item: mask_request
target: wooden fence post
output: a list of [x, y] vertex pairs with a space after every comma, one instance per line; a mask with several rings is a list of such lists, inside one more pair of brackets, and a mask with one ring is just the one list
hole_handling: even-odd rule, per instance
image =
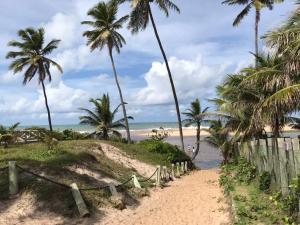
[[161, 166], [159, 165], [157, 165], [156, 180], [156, 186], [160, 186], [161, 184]]
[[122, 195], [121, 194], [117, 192], [115, 185], [112, 183], [110, 183], [108, 184], [111, 195], [111, 199], [110, 197], [112, 203], [114, 204], [115, 208], [122, 209], [126, 208], [125, 207], [125, 204], [124, 204]]
[[72, 193], [76, 204], [80, 215], [82, 217], [88, 216], [89, 214], [89, 212], [85, 203], [83, 199], [76, 183], [73, 183], [69, 186], [71, 186]]
[[9, 161], [8, 165], [9, 169], [9, 191], [10, 195], [14, 195], [18, 193], [18, 172], [16, 166], [16, 161]]
[[286, 138], [285, 140], [286, 146], [286, 150], [288, 161], [288, 172], [289, 184], [291, 184], [293, 178], [297, 178], [297, 173], [295, 167], [294, 153], [293, 149], [292, 140], [291, 138]]
[[163, 178], [166, 182], [167, 180], [167, 167], [165, 166], [163, 166], [162, 171], [163, 169], [162, 175], [163, 173]]
[[134, 176], [133, 174], [132, 179], [133, 177], [133, 182], [135, 187], [141, 189], [141, 186], [135, 174]]
[[179, 162], [177, 162], [176, 165], [176, 177], [180, 177], [180, 171], [179, 166]]
[[266, 171], [270, 172], [268, 165], [268, 157], [267, 146], [266, 139], [259, 139], [259, 153], [262, 165], [262, 168], [260, 168], [264, 171]]
[[300, 152], [299, 139], [297, 138], [293, 138], [292, 141], [293, 148], [294, 158], [295, 170], [298, 174], [300, 171]]
[[172, 162], [171, 167], [171, 175], [172, 179], [175, 179], [175, 166]]
[[185, 160], [184, 167], [185, 172], [188, 172], [188, 162], [186, 161]]
[[284, 197], [288, 195], [289, 192], [288, 187], [289, 184], [288, 183], [287, 164], [286, 149], [285, 145], [284, 138], [277, 138], [278, 146], [279, 164], [280, 169], [281, 185], [281, 190], [282, 194]]
[[183, 175], [185, 173], [184, 166], [184, 162], [181, 162], [180, 166], [181, 164], [181, 171]]

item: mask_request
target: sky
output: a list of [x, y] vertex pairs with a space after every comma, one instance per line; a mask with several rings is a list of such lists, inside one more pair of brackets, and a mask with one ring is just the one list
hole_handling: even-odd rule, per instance
[[[35, 79], [26, 86], [22, 85], [22, 74], [13, 74], [8, 68], [10, 60], [5, 59], [6, 52], [14, 49], [7, 46], [8, 41], [18, 38], [16, 34], [19, 29], [44, 27], [46, 40], [61, 39], [60, 47], [50, 56], [63, 67], [64, 74], [52, 69], [52, 82], [46, 85], [50, 108], [54, 124], [79, 124], [79, 117], [83, 113], [77, 108], [84, 107], [91, 107], [88, 99], [101, 97], [105, 93], [109, 93], [114, 108], [120, 102], [107, 50], [90, 52], [82, 33], [89, 28], [79, 23], [88, 19], [85, 13], [99, 1], [91, 0], [0, 0], [0, 124], [8, 125], [19, 121], [23, 125], [40, 125], [47, 124], [47, 117], [42, 90]], [[152, 8], [161, 39], [168, 57], [176, 88], [181, 111], [186, 110], [189, 106], [190, 102], [197, 98], [201, 99], [202, 107], [211, 106], [207, 99], [215, 97], [215, 86], [221, 83], [224, 78], [228, 74], [237, 72], [243, 67], [253, 63], [253, 58], [249, 52], [254, 50], [254, 12], [250, 13], [237, 28], [232, 26], [233, 19], [241, 11], [242, 7], [222, 5], [220, 0], [192, 0], [186, 1], [174, 0], [181, 10], [180, 15], [172, 11], [168, 19], [154, 5]], [[125, 38], [127, 43], [122, 49], [120, 54], [114, 53], [115, 61], [123, 93], [127, 106], [128, 114], [134, 117], [136, 122], [167, 122], [176, 121], [176, 113], [170, 85], [160, 51], [151, 26], [144, 31], [136, 35], [132, 35], [125, 27], [119, 31]], [[274, 10], [263, 9], [260, 26], [261, 35], [281, 25], [295, 7], [294, 1], [287, 0], [283, 3], [275, 5]], [[123, 16], [129, 13], [129, 5], [122, 5], [117, 16]], [[261, 50], [266, 49], [262, 40], [260, 46]], [[122, 116], [120, 111], [117, 117]]]

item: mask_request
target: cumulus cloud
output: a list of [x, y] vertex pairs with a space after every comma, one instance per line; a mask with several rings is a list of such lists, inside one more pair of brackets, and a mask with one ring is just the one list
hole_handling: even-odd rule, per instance
[[[202, 57], [198, 56], [195, 60], [185, 60], [172, 57], [169, 61], [178, 97], [180, 101], [184, 102], [196, 97], [203, 97], [212, 92], [216, 83], [220, 80], [227, 66], [222, 64], [218, 67], [210, 67], [204, 64]], [[155, 104], [168, 104], [173, 102], [173, 96], [171, 90], [169, 79], [164, 63], [157, 62], [153, 62], [150, 70], [145, 74], [144, 78], [147, 85], [139, 90], [135, 97], [136, 104], [150, 105]]]

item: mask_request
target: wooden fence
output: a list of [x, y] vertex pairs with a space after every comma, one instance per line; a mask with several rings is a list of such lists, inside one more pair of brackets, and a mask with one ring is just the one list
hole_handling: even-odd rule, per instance
[[294, 178], [297, 178], [297, 176], [300, 172], [300, 147], [298, 138], [268, 138], [266, 139], [262, 139], [251, 141], [239, 143], [237, 145], [238, 154], [245, 157], [249, 162], [256, 166], [259, 173], [266, 171], [271, 174], [271, 185], [276, 189], [280, 190], [285, 197], [289, 192], [289, 186]]

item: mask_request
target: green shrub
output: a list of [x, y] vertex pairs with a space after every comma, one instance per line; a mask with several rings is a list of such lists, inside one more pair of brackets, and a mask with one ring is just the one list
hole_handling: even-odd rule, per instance
[[176, 146], [160, 141], [149, 139], [151, 140], [144, 140], [138, 143], [138, 145], [151, 152], [153, 152], [166, 155], [169, 162], [172, 163], [183, 161], [190, 161], [190, 158]]
[[62, 132], [64, 140], [80, 140], [85, 139], [85, 136], [82, 134], [78, 132], [74, 131], [71, 129], [67, 129]]
[[265, 171], [265, 172], [262, 173], [259, 177], [259, 188], [260, 190], [265, 191], [269, 189], [271, 184], [271, 175], [270, 173]]
[[247, 162], [248, 161], [244, 158], [240, 158], [239, 160], [238, 158], [238, 162], [236, 167], [236, 171], [235, 178], [239, 183], [248, 184], [255, 178], [256, 174], [256, 167]]

